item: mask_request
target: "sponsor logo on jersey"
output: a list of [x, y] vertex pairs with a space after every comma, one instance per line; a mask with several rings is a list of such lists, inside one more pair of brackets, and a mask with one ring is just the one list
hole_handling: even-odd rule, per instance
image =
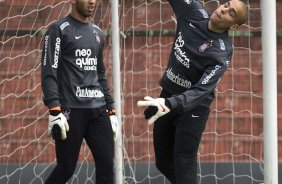
[[220, 65], [216, 65], [214, 69], [212, 70], [210, 74], [205, 77], [201, 83], [202, 84], [207, 84], [211, 78], [215, 75], [216, 71], [220, 69], [222, 67]]
[[189, 68], [190, 59], [187, 57], [186, 52], [182, 50], [182, 49], [185, 44], [185, 42], [182, 36], [181, 32], [179, 32], [178, 38], [176, 40], [174, 46], [174, 50], [175, 50], [174, 54], [176, 58], [181, 64], [187, 68]]
[[81, 68], [82, 68], [87, 71], [96, 71], [97, 69], [97, 57], [91, 57], [92, 53], [91, 49], [78, 49], [75, 51], [76, 61], [76, 65], [77, 65]]
[[225, 50], [225, 45], [223, 40], [221, 39], [217, 40], [219, 41], [220, 47], [221, 50]]
[[75, 39], [79, 39], [83, 36], [75, 36]]
[[196, 28], [190, 21], [189, 26], [195, 28]]
[[70, 25], [69, 24], [68, 22], [64, 22], [64, 23], [60, 25], [60, 29], [62, 30], [66, 29], [64, 28]]
[[94, 89], [83, 88], [77, 87], [76, 92], [76, 96], [82, 98], [103, 98], [104, 96], [104, 95], [100, 90]]
[[213, 40], [208, 40], [204, 42], [199, 48], [199, 52], [203, 53], [203, 52], [207, 51], [205, 50], [209, 48], [212, 47], [213, 43]]
[[192, 114], [192, 118], [197, 118], [201, 116]]
[[191, 4], [192, 0], [184, 0], [187, 4]]
[[48, 49], [49, 35], [46, 35], [44, 39], [44, 55], [43, 64], [45, 67], [47, 58], [47, 54], [48, 50], [47, 52]]
[[202, 14], [204, 18], [208, 18], [209, 17], [207, 12], [203, 9], [199, 9], [199, 10]]
[[182, 87], [187, 88], [187, 89], [191, 87], [191, 82], [180, 77], [179, 78], [179, 74], [177, 75], [172, 72], [172, 68], [169, 68], [166, 72], [166, 77], [174, 83]]
[[53, 59], [54, 62], [52, 66], [54, 68], [58, 68], [59, 57], [60, 51], [61, 40], [58, 36], [56, 39], [55, 47], [54, 56], [54, 61]]

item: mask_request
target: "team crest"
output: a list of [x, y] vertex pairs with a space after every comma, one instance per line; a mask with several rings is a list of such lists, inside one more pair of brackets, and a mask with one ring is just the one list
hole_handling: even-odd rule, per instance
[[230, 62], [231, 61], [226, 61], [227, 68], [229, 66]]
[[191, 4], [192, 0], [184, 0], [187, 4]]
[[219, 39], [220, 48], [221, 50], [225, 50], [225, 45], [223, 40], [221, 39]]
[[93, 33], [98, 44], [99, 43], [100, 45], [101, 41], [101, 40], [98, 33], [97, 34], [96, 30], [94, 30]]
[[212, 47], [213, 41], [214, 40], [208, 40], [204, 42], [199, 48], [199, 52], [203, 53], [204, 52], [209, 48]]

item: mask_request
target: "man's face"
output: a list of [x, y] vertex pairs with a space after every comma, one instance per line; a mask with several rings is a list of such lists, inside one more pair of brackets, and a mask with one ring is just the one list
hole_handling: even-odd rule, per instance
[[238, 0], [233, 0], [226, 2], [226, 3], [219, 6], [210, 17], [210, 22], [211, 20], [212, 25], [218, 29], [224, 30], [228, 30], [232, 25], [237, 25], [238, 27], [238, 21], [243, 14], [243, 3]]
[[76, 0], [75, 3], [75, 8], [78, 13], [82, 16], [87, 17], [91, 16], [95, 8], [96, 2], [96, 0]]

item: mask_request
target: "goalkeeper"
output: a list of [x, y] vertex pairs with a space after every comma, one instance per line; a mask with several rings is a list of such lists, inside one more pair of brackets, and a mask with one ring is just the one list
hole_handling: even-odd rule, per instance
[[144, 112], [145, 116], [149, 124], [154, 123], [153, 133], [156, 165], [169, 181], [174, 184], [197, 184], [197, 154], [201, 137], [206, 125], [209, 116], [211, 103], [215, 97], [214, 92], [217, 85], [230, 63], [232, 55], [232, 45], [228, 38], [228, 30], [235, 30], [248, 19], [248, 7], [242, 2], [238, 0], [231, 0], [220, 6], [211, 14], [205, 10], [203, 6], [196, 0], [168, 0], [175, 14], [177, 22], [175, 40], [171, 52], [166, 70], [159, 83], [162, 88], [159, 98], [145, 97], [143, 101], [138, 101], [137, 106], [142, 107], [147, 107]]
[[65, 184], [72, 176], [75, 170], [82, 142], [84, 138], [95, 160], [96, 172], [96, 184], [114, 184], [113, 162], [114, 150], [114, 140], [117, 136], [116, 132], [118, 125], [117, 117], [115, 115], [113, 98], [111, 97], [107, 80], [105, 76], [105, 70], [102, 58], [103, 54], [104, 38], [101, 29], [89, 21], [90, 17], [95, 10], [96, 0], [75, 0], [71, 2], [72, 9], [69, 15], [51, 25], [48, 30], [44, 38], [44, 45], [42, 55], [42, 68], [41, 79], [44, 97], [43, 101], [50, 111], [48, 127], [48, 134], [55, 139], [55, 145], [57, 165], [47, 179], [45, 184]]

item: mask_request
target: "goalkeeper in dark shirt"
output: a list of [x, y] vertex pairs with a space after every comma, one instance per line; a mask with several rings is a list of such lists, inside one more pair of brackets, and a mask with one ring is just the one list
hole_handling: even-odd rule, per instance
[[157, 168], [174, 184], [197, 184], [197, 153], [202, 134], [205, 128], [210, 111], [210, 105], [214, 98], [214, 91], [217, 85], [230, 63], [232, 55], [232, 46], [228, 38], [228, 30], [235, 30], [248, 19], [248, 7], [242, 2], [238, 0], [231, 0], [220, 6], [211, 14], [205, 10], [203, 6], [196, 0], [168, 0], [175, 14], [177, 22], [176, 35], [169, 59], [166, 71], [159, 82], [162, 90], [159, 98], [145, 97], [143, 101], [138, 101], [137, 106], [142, 107], [147, 107], [144, 113], [149, 124], [154, 123], [153, 133], [156, 164]]
[[101, 29], [94, 24], [89, 22], [89, 18], [95, 9], [96, 0], [71, 0], [72, 9], [70, 15], [52, 24], [49, 28], [44, 38], [44, 45], [42, 55], [42, 88], [44, 96], [43, 102], [49, 109], [50, 113], [48, 123], [48, 134], [53, 136], [55, 140], [56, 157], [57, 165], [47, 179], [45, 184], [65, 184], [74, 173], [79, 155], [80, 148], [84, 138], [91, 151], [95, 160], [96, 184], [114, 184], [113, 162], [114, 148], [114, 139], [117, 135], [115, 134], [118, 124], [114, 111], [114, 102], [110, 94], [104, 68], [103, 57], [104, 38]]

